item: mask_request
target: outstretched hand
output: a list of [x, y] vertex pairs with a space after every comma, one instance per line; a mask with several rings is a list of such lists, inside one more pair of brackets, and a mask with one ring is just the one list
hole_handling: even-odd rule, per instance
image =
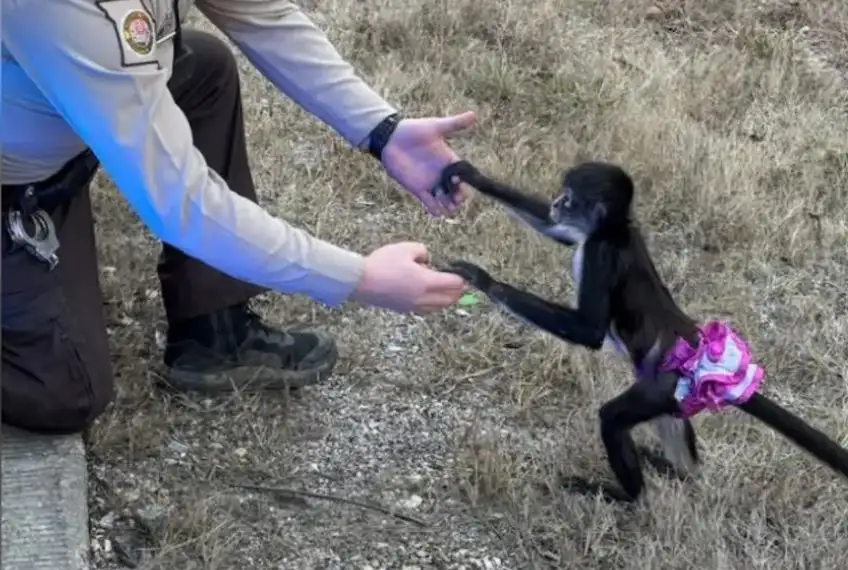
[[411, 242], [401, 242], [379, 248], [366, 257], [363, 274], [351, 299], [363, 304], [386, 309], [401, 313], [427, 313], [435, 311], [457, 302], [465, 290], [466, 285], [462, 276], [454, 272], [440, 272], [428, 267], [429, 257], [428, 251], [423, 244]]
[[448, 192], [433, 194], [432, 190], [440, 184], [442, 171], [446, 166], [459, 161], [459, 157], [449, 146], [446, 139], [451, 136], [474, 125], [476, 118], [472, 111], [449, 117], [440, 117], [405, 119], [400, 122], [383, 150], [382, 163], [387, 173], [405, 188], [422, 203], [432, 216], [452, 215], [465, 199], [458, 183], [453, 185]]

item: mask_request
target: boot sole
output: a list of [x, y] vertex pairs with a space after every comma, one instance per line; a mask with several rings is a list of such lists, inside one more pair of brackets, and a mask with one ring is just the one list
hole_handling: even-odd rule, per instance
[[204, 372], [173, 368], [167, 368], [163, 380], [170, 389], [180, 392], [192, 392], [210, 395], [237, 392], [254, 392], [294, 390], [319, 383], [327, 379], [332, 373], [338, 358], [338, 350], [334, 347], [321, 364], [306, 370], [287, 370], [265, 366], [240, 366], [212, 372]]

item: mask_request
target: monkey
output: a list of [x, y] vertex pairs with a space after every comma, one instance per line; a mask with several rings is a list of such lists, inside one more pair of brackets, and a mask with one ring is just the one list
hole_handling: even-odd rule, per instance
[[645, 485], [638, 451], [630, 432], [636, 426], [650, 421], [656, 426], [666, 459], [683, 474], [693, 474], [700, 465], [697, 437], [690, 418], [707, 408], [714, 413], [732, 405], [771, 427], [843, 476], [848, 477], [848, 452], [833, 440], [756, 390], [765, 377], [764, 369], [753, 361], [746, 343], [731, 326], [715, 320], [701, 326], [678, 306], [656, 269], [631, 209], [636, 185], [624, 168], [609, 162], [582, 162], [565, 171], [558, 196], [550, 204], [486, 176], [464, 159], [444, 167], [439, 188], [452, 188], [461, 181], [505, 206], [536, 231], [565, 246], [575, 248], [571, 272], [578, 289], [576, 307], [555, 303], [496, 279], [475, 264], [458, 259], [443, 270], [458, 274], [502, 309], [525, 322], [568, 343], [597, 351], [609, 345], [632, 364], [635, 380], [625, 391], [601, 405], [598, 414], [601, 436], [608, 463], [622, 490], [618, 490], [574, 476], [567, 485], [582, 494], [601, 494], [605, 500], [633, 503], [639, 499]]

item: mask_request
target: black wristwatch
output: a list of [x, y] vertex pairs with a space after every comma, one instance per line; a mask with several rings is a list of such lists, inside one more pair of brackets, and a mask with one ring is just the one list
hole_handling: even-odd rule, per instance
[[393, 113], [384, 119], [373, 129], [368, 138], [368, 146], [367, 150], [377, 161], [382, 161], [382, 152], [403, 117], [400, 113]]

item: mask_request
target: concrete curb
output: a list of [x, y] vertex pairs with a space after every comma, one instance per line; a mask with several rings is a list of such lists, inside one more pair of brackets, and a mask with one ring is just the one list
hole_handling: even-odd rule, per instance
[[2, 451], [0, 467], [2, 474], [2, 562], [3, 570], [89, 570], [89, 541], [87, 491], [87, 471], [84, 445], [80, 436], [46, 436], [33, 434], [2, 425]]

